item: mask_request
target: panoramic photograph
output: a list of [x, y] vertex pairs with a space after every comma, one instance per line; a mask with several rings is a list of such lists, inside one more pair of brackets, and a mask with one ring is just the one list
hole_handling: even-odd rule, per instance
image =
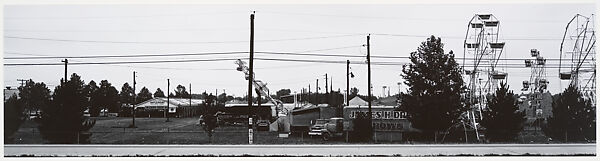
[[567, 156], [590, 159], [596, 157], [596, 80], [595, 47], [596, 2], [531, 3], [391, 4], [3, 4], [3, 39], [4, 129], [4, 157], [172, 157], [406, 157]]

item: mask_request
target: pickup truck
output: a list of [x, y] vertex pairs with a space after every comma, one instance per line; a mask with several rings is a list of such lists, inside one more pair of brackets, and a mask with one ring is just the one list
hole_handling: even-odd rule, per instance
[[314, 136], [320, 136], [325, 140], [329, 140], [330, 137], [337, 137], [342, 136], [344, 135], [343, 126], [343, 118], [333, 118], [329, 119], [317, 119], [314, 123], [310, 128], [310, 131], [308, 132], [309, 136], [313, 137]]

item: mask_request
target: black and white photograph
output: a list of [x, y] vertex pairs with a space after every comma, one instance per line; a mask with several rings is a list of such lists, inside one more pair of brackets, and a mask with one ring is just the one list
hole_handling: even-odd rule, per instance
[[597, 159], [596, 62], [596, 34], [598, 0], [557, 1], [526, 0], [522, 1], [341, 1], [263, 1], [256, 2], [183, 1], [163, 2], [124, 1], [92, 2], [64, 1], [7, 1], [2, 4], [2, 51], [4, 158], [91, 157], [270, 157], [345, 157], [425, 158], [438, 159], [449, 157], [460, 158], [565, 157], [581, 159]]

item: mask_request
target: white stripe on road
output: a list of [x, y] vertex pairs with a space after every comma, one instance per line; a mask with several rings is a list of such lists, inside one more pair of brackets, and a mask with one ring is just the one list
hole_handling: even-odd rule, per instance
[[526, 154], [537, 155], [553, 155], [596, 154], [596, 144], [457, 144], [429, 145], [425, 144], [417, 145], [373, 144], [375, 145], [5, 145], [4, 151], [6, 156], [19, 156], [24, 155], [47, 156], [122, 156], [143, 155], [166, 156], [191, 155], [212, 155], [239, 156], [245, 154], [259, 156], [285, 155], [298, 156], [347, 156], [388, 155], [414, 156], [447, 155], [459, 155], [463, 154], [474, 155], [487, 155], [491, 154], [504, 155], [522, 155]]

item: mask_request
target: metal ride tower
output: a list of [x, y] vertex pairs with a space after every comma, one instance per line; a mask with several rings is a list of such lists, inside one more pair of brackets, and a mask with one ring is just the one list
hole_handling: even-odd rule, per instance
[[499, 59], [502, 54], [505, 44], [504, 42], [499, 42], [500, 21], [493, 14], [475, 14], [468, 23], [466, 35], [464, 41], [464, 48], [462, 68], [465, 75], [468, 81], [468, 89], [465, 97], [469, 104], [470, 110], [464, 114], [463, 119], [469, 127], [474, 130], [478, 141], [479, 140], [478, 121], [482, 119], [482, 115], [481, 111], [487, 107], [486, 98], [489, 93], [493, 93], [498, 87], [499, 81], [506, 79], [507, 75], [504, 69], [498, 68]]
[[530, 54], [533, 59], [525, 60], [525, 67], [531, 68], [531, 72], [529, 80], [523, 81], [523, 87], [520, 91], [528, 92], [527, 102], [530, 103], [530, 107], [533, 114], [536, 118], [541, 119], [543, 110], [541, 106], [541, 102], [543, 94], [547, 92], [547, 89], [549, 82], [546, 77], [546, 69], [545, 71], [546, 63], [546, 59], [541, 56], [540, 52], [536, 49], [531, 49]]
[[570, 80], [569, 84], [579, 88], [579, 90], [583, 93], [585, 98], [591, 100], [595, 107], [595, 77], [596, 79], [595, 48], [596, 38], [594, 28], [594, 16], [593, 14], [589, 17], [577, 14], [569, 21], [566, 27], [561, 44], [560, 51], [559, 76], [560, 80]]

